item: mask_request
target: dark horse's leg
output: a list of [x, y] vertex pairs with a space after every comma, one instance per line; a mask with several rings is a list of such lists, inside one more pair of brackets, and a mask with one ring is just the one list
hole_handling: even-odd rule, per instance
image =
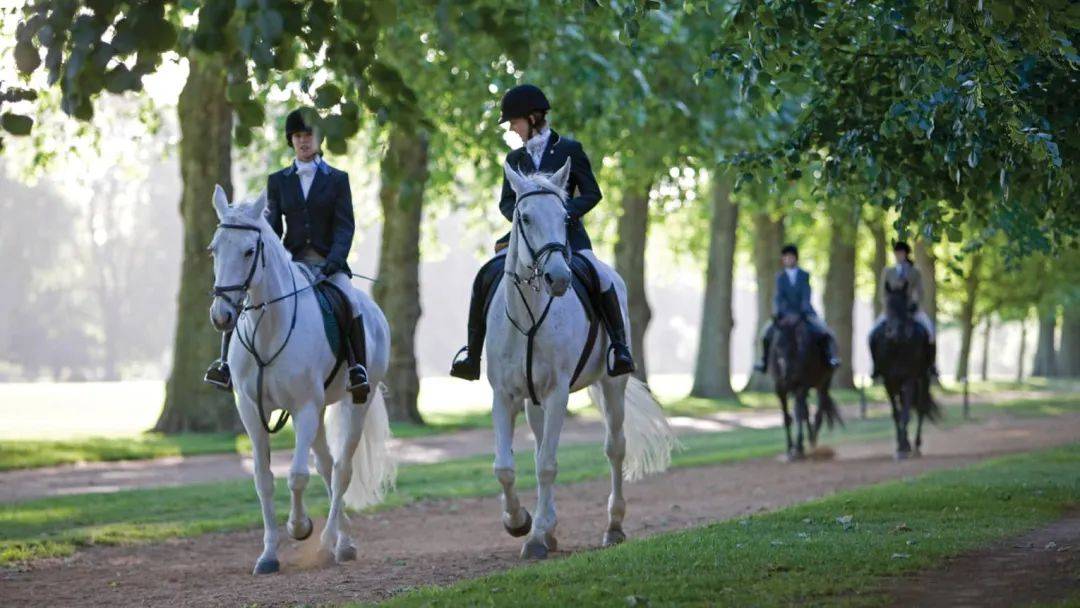
[[786, 456], [790, 459], [793, 453], [793, 446], [791, 428], [792, 418], [789, 413], [786, 390], [777, 387], [776, 392], [781, 404], [786, 437]]
[[805, 453], [803, 429], [804, 424], [809, 431], [810, 425], [809, 414], [807, 400], [807, 388], [799, 388], [796, 392], [795, 414], [796, 432], [796, 444], [795, 448], [797, 457], [803, 457]]
[[905, 381], [900, 388], [900, 408], [899, 417], [897, 423], [898, 447], [896, 459], [905, 459], [911, 454], [911, 446], [908, 437], [908, 426], [911, 412], [915, 397], [911, 381]]

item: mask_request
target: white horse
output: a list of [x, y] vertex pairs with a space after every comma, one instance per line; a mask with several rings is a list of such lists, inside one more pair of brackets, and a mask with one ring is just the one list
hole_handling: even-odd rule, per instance
[[[517, 197], [506, 261], [506, 276], [493, 296], [487, 319], [488, 378], [494, 392], [493, 421], [495, 436], [494, 474], [502, 486], [502, 524], [513, 537], [529, 535], [521, 551], [522, 558], [543, 558], [556, 547], [556, 516], [553, 486], [557, 472], [556, 454], [570, 393], [588, 387], [606, 422], [605, 451], [611, 466], [611, 491], [608, 504], [608, 525], [602, 539], [605, 547], [625, 540], [622, 524], [626, 508], [621, 482], [666, 469], [677, 442], [659, 406], [644, 383], [627, 375], [609, 377], [606, 372], [607, 339], [602, 330], [573, 386], [571, 380], [587, 342], [589, 323], [584, 306], [576, 296], [563, 297], [571, 285], [565, 203], [570, 161], [553, 175], [522, 175], [509, 165], [504, 165], [505, 174]], [[536, 441], [537, 502], [534, 517], [521, 505], [514, 487], [515, 473], [512, 445], [515, 418], [523, 407]], [[622, 301], [626, 303], [626, 288], [621, 278], [609, 267], [601, 264], [596, 271], [610, 274]], [[530, 347], [528, 334], [532, 335], [531, 371], [527, 354]]]
[[[212, 200], [220, 223], [210, 246], [214, 261], [215, 295], [210, 311], [213, 325], [220, 331], [235, 330], [228, 354], [233, 376], [237, 409], [252, 443], [255, 483], [264, 519], [264, 548], [254, 567], [255, 575], [279, 571], [273, 475], [270, 469], [269, 418], [275, 408], [292, 415], [296, 444], [288, 481], [292, 502], [286, 529], [293, 538], [303, 541], [314, 529], [302, 500], [309, 478], [308, 452], [314, 451], [316, 469], [326, 482], [331, 506], [321, 538], [321, 549], [339, 562], [356, 558], [356, 548], [349, 536], [345, 505], [358, 508], [379, 502], [395, 480], [396, 466], [386, 447], [390, 436], [388, 417], [380, 390], [372, 390], [366, 402], [354, 404], [346, 388], [346, 373], [343, 367], [324, 389], [324, 384], [335, 366], [336, 358], [325, 337], [322, 314], [309, 282], [264, 217], [267, 203], [265, 192], [253, 203], [230, 205], [223, 190], [217, 185]], [[370, 298], [354, 288], [349, 295], [356, 312], [363, 315], [367, 342], [369, 381], [377, 389], [387, 370], [389, 357], [389, 327], [382, 312]]]

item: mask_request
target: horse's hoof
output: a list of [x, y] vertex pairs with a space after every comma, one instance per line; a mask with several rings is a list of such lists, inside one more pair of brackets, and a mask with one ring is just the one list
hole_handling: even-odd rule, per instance
[[335, 551], [335, 560], [339, 563], [356, 560], [357, 558], [358, 552], [356, 547], [350, 543], [338, 547]]
[[913, 452], [911, 454], [912, 457], [918, 458], [922, 456], [921, 449], [919, 448], [915, 448]]
[[523, 537], [531, 531], [532, 521], [531, 515], [527, 510], [523, 509], [525, 512], [525, 520], [523, 524], [516, 527], [511, 527], [504, 522], [504, 527], [509, 534], [513, 537]]
[[557, 548], [558, 546], [557, 540], [552, 532], [545, 533], [544, 543], [550, 552], [554, 552], [558, 550]]
[[526, 542], [522, 548], [521, 555], [521, 559], [546, 559], [549, 552], [548, 547], [542, 542], [531, 540]]
[[804, 452], [797, 450], [790, 450], [785, 456], [786, 462], [796, 462], [805, 459], [805, 456]]
[[261, 559], [257, 561], [253, 573], [255, 575], [260, 575], [277, 573], [280, 569], [280, 562], [275, 558], [271, 559]]
[[893, 458], [897, 461], [901, 461], [906, 460], [911, 456], [911, 452], [908, 450], [897, 450]]
[[605, 532], [603, 539], [603, 547], [609, 547], [620, 544], [626, 540], [626, 535], [620, 527], [615, 529], [610, 529]]
[[310, 517], [306, 517], [304, 521], [299, 525], [294, 524], [291, 520], [287, 522], [287, 530], [292, 538], [299, 541], [303, 541], [309, 538], [313, 532], [314, 529], [313, 522]]

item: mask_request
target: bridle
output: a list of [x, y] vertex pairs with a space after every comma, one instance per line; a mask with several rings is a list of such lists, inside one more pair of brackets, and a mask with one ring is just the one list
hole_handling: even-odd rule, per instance
[[[521, 201], [531, 196], [549, 194], [558, 198], [564, 209], [566, 204], [563, 194], [551, 189], [541, 188], [518, 196], [515, 202], [515, 215], [513, 226], [530, 255], [529, 274], [524, 278], [511, 270], [504, 271], [512, 280], [516, 290], [530, 318], [531, 325], [525, 330], [511, 315], [508, 300], [506, 301], [505, 314], [514, 328], [526, 338], [526, 380], [531, 401], [535, 405], [541, 405], [535, 391], [532, 373], [533, 347], [535, 337], [547, 316], [556, 297], [550, 297], [538, 316], [529, 305], [522, 288], [523, 284], [539, 293], [541, 289], [539, 280], [544, 266], [552, 254], [560, 253], [569, 265], [571, 253], [568, 238], [562, 242], [549, 242], [537, 249], [532, 246], [525, 231], [521, 226], [520, 207]], [[570, 221], [567, 214], [566, 221]]]
[[259, 235], [251, 265], [244, 282], [240, 284], [221, 286], [215, 284], [212, 293], [215, 297], [219, 297], [226, 301], [238, 315], [245, 310], [243, 300], [237, 301], [228, 296], [234, 292], [240, 292], [245, 298], [249, 289], [257, 267], [261, 259], [261, 264], [265, 269], [265, 258], [264, 245], [260, 229], [256, 226], [231, 223], [222, 223], [218, 225], [218, 229], [228, 229], [252, 231]]

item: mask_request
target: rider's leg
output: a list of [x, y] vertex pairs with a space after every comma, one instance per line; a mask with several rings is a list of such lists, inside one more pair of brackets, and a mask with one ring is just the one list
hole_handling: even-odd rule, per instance
[[773, 328], [773, 324], [770, 320], [763, 328], [761, 333], [762, 351], [760, 360], [754, 367], [755, 370], [763, 373], [767, 371], [769, 351], [771, 346]]
[[349, 347], [346, 351], [348, 370], [348, 381], [347, 388], [352, 394], [354, 403], [362, 403], [366, 401], [370, 392], [370, 386], [368, 378], [366, 351], [366, 338], [362, 314], [360, 314], [359, 304], [348, 275], [344, 272], [340, 272], [328, 277], [328, 281], [344, 293], [349, 301], [351, 309], [351, 320], [348, 330]]
[[807, 320], [816, 334], [822, 338], [824, 353], [827, 364], [830, 368], [835, 369], [841, 365], [841, 361], [837, 353], [837, 349], [835, 337], [830, 329], [824, 323], [820, 318], [815, 315], [807, 315]]
[[918, 310], [915, 314], [914, 318], [927, 332], [929, 340], [929, 371], [934, 377], [939, 375], [936, 365], [936, 334], [933, 322], [929, 317], [926, 312], [922, 310]]
[[879, 369], [874, 346], [878, 336], [879, 331], [885, 320], [884, 314], [880, 314], [876, 319], [869, 333], [869, 341], [872, 360], [872, 369], [871, 378], [872, 380], [880, 376], [880, 371]]
[[611, 345], [610, 349], [611, 353], [608, 363], [608, 372], [612, 377], [633, 372], [635, 367], [627, 339], [623, 311], [612, 278], [613, 271], [606, 265], [598, 261], [591, 249], [583, 249], [575, 252], [587, 260], [593, 267], [596, 272], [601, 293], [594, 304], [603, 319]]
[[225, 331], [222, 336], [220, 356], [218, 360], [214, 361], [207, 370], [204, 376], [204, 382], [226, 391], [231, 391], [232, 386], [231, 375], [227, 360], [228, 350], [232, 333], [231, 331]]
[[467, 346], [460, 350], [452, 364], [450, 375], [467, 380], [477, 380], [480, 376], [480, 365], [486, 330], [487, 299], [501, 279], [504, 270], [505, 254], [499, 254], [485, 264], [479, 271], [474, 281], [468, 317], [468, 337]]

